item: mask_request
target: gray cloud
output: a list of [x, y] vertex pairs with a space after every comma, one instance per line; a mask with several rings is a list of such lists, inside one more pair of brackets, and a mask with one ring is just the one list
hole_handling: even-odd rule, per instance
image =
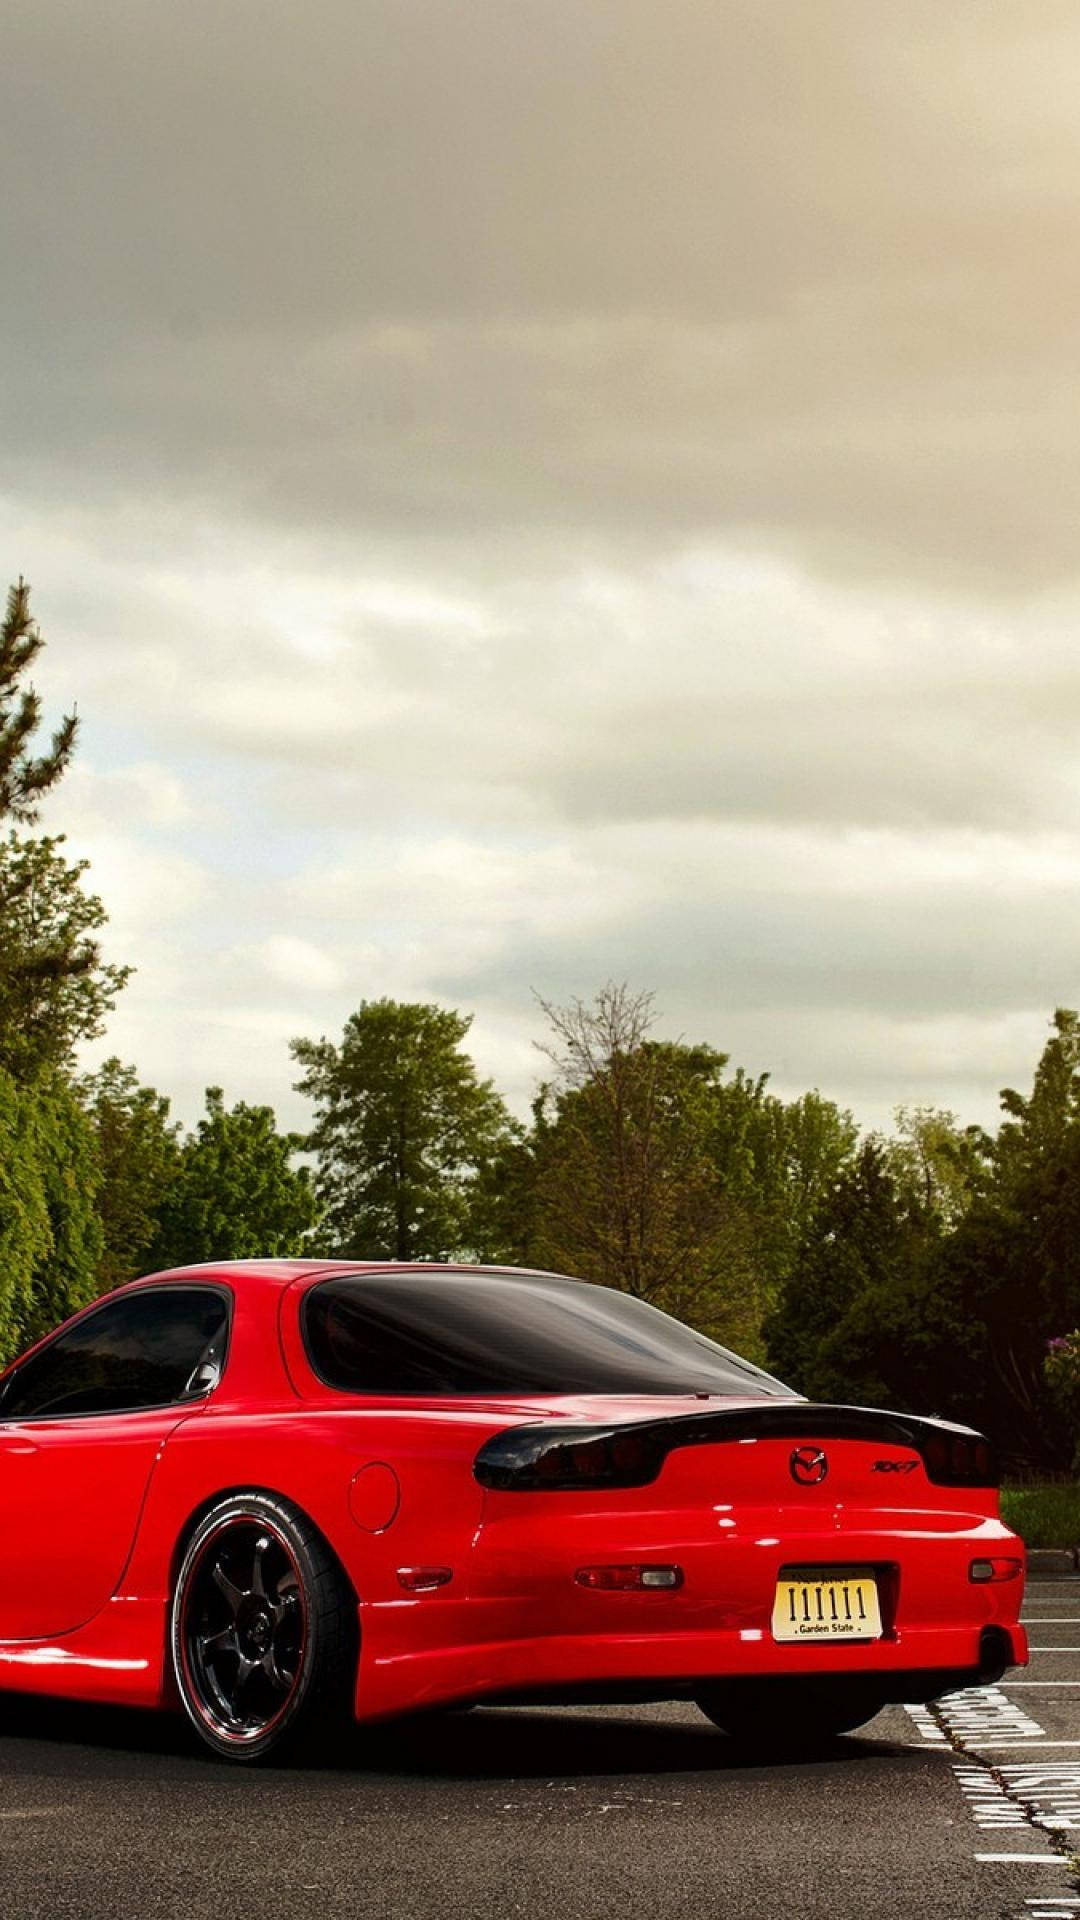
[[8, 479], [55, 500], [57, 462], [77, 464], [82, 497], [117, 498], [157, 486], [240, 522], [430, 541], [519, 529], [622, 551], [706, 536], [764, 544], [837, 576], [885, 575], [1014, 592], [1073, 577], [1080, 488], [1074, 251], [1080, 146], [1069, 88], [1080, 28], [1054, 0], [1026, 9], [1023, 21], [920, 3], [888, 18], [845, 0], [776, 12], [690, 0], [659, 11], [645, 0], [477, 0], [465, 10], [447, 0], [324, 0], [299, 14], [280, 0], [197, 1], [181, 13], [115, 0], [79, 18], [45, 0], [15, 13], [6, 61], [11, 97], [2, 125], [7, 255], [21, 263], [5, 294]]
[[1055, 0], [1014, 13], [920, 1], [888, 14], [851, 0], [776, 9], [693, 0], [363, 0], [195, 0], [183, 9], [107, 0], [90, 11], [34, 0], [9, 19], [0, 132], [6, 279], [0, 346], [0, 528], [11, 571], [30, 575], [49, 642], [41, 682], [51, 706], [81, 703], [84, 773], [54, 803], [112, 910], [116, 957], [139, 962], [108, 1039], [194, 1111], [207, 1078], [303, 1118], [289, 1092], [288, 1034], [333, 1029], [363, 994], [439, 994], [477, 1009], [477, 1057], [527, 1101], [536, 1025], [527, 990], [587, 994], [608, 974], [656, 987], [672, 1028], [709, 1038], [793, 1091], [814, 1080], [879, 1120], [893, 1098], [940, 1098], [989, 1120], [998, 1085], [1025, 1079], [1052, 1002], [1080, 999], [1077, 950], [1080, 438], [1075, 256], [1080, 150], [1073, 95], [1080, 24]]

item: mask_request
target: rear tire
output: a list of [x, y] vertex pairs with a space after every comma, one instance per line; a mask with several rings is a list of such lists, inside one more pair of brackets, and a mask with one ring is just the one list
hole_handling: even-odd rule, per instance
[[694, 1697], [701, 1711], [719, 1728], [740, 1743], [772, 1751], [806, 1750], [864, 1725], [881, 1711], [884, 1703], [879, 1695], [846, 1681], [811, 1683], [799, 1681], [751, 1684], [746, 1682], [718, 1683], [702, 1690]]
[[184, 1553], [170, 1608], [170, 1643], [173, 1671], [183, 1707], [203, 1743], [223, 1759], [250, 1762], [302, 1757], [329, 1757], [352, 1722], [356, 1664], [356, 1603], [339, 1566], [308, 1517], [284, 1499], [255, 1490], [223, 1496], [200, 1521]]

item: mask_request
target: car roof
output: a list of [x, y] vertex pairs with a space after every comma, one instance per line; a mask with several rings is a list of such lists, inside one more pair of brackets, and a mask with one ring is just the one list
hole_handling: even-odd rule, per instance
[[352, 1261], [345, 1259], [255, 1259], [201, 1263], [146, 1275], [127, 1285], [144, 1286], [151, 1282], [184, 1282], [221, 1280], [244, 1287], [284, 1289], [301, 1280], [333, 1275], [391, 1275], [419, 1274], [436, 1276], [495, 1273], [544, 1279], [569, 1278], [536, 1270], [491, 1263], [438, 1262], [434, 1261], [398, 1262], [392, 1260]]

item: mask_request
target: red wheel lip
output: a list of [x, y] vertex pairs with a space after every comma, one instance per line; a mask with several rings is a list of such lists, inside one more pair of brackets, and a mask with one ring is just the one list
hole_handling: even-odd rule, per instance
[[[186, 1578], [182, 1604], [175, 1622], [173, 1640], [174, 1666], [183, 1704], [192, 1717], [197, 1716], [216, 1740], [237, 1748], [250, 1747], [261, 1741], [277, 1727], [292, 1707], [301, 1684], [308, 1643], [308, 1609], [301, 1568], [291, 1545], [280, 1526], [263, 1513], [238, 1511], [221, 1517], [202, 1539], [196, 1557], [182, 1569], [181, 1579]], [[247, 1733], [237, 1733], [222, 1725], [203, 1703], [188, 1661], [187, 1638], [187, 1615], [194, 1579], [211, 1545], [226, 1530], [237, 1522], [254, 1525], [269, 1533], [281, 1547], [296, 1575], [301, 1612], [301, 1654], [296, 1680], [278, 1711], [260, 1727]]]

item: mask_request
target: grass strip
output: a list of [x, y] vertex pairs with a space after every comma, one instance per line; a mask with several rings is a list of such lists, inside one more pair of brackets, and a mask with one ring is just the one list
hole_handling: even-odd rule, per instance
[[1001, 1510], [1004, 1521], [1023, 1538], [1028, 1548], [1053, 1548], [1072, 1549], [1080, 1544], [1080, 1484], [1060, 1484], [1004, 1486], [1001, 1491]]

